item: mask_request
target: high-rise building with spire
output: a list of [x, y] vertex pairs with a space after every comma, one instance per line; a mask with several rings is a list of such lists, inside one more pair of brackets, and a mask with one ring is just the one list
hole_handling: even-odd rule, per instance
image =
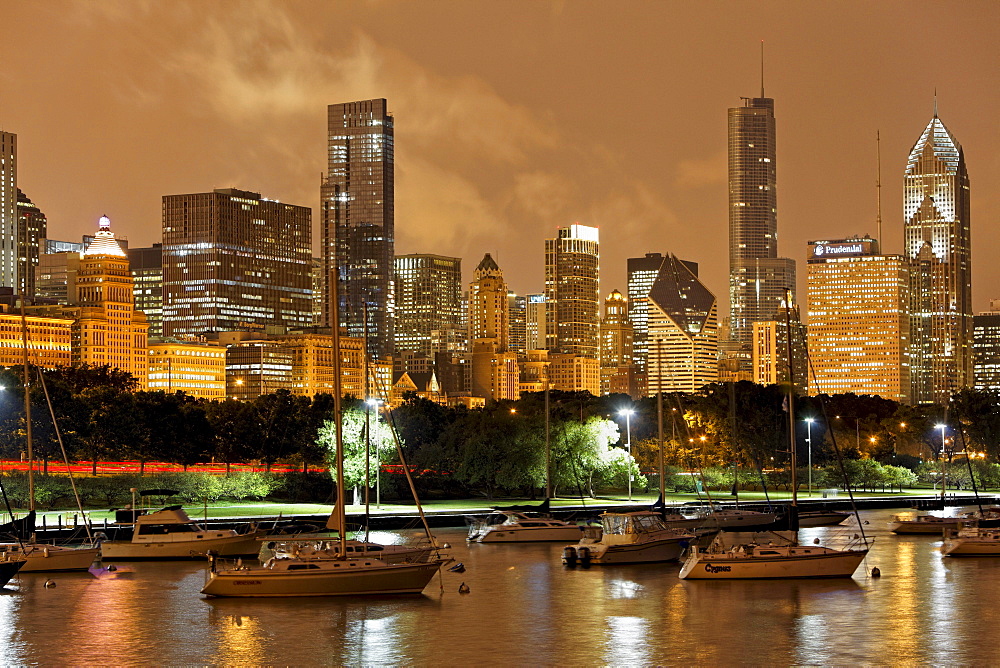
[[[385, 99], [373, 99], [328, 106], [328, 170], [321, 188], [323, 267], [326, 277], [330, 276], [335, 261], [339, 274], [339, 317], [349, 336], [363, 337], [367, 334], [369, 356], [373, 359], [382, 359], [392, 354], [394, 341], [394, 125]], [[323, 324], [330, 325], [330, 301], [335, 284], [327, 279]], [[366, 313], [368, 322], [362, 322]]]
[[601, 394], [623, 393], [638, 396], [639, 392], [635, 379], [633, 353], [633, 327], [629, 319], [629, 309], [625, 297], [617, 290], [613, 290], [604, 302], [604, 317], [601, 324]]
[[730, 305], [730, 338], [745, 344], [752, 342], [753, 322], [771, 319], [784, 302], [788, 291], [795, 292], [795, 260], [778, 256], [777, 198], [776, 183], [776, 145], [774, 99], [764, 97], [763, 78], [760, 97], [744, 98], [743, 106], [728, 109], [728, 122]]
[[946, 404], [953, 393], [973, 384], [973, 315], [971, 295], [970, 186], [962, 147], [938, 117], [935, 101], [935, 113], [910, 151], [904, 175], [904, 255], [910, 264], [910, 358], [913, 403], [933, 402]]
[[472, 376], [471, 383], [473, 396], [496, 399], [517, 399], [519, 395], [519, 384], [517, 354], [509, 351], [509, 302], [508, 289], [501, 270], [488, 252], [474, 271], [473, 278], [469, 288], [469, 344], [472, 355]]

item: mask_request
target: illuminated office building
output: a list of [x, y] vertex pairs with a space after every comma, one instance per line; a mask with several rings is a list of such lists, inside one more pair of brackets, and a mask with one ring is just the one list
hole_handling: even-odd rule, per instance
[[508, 296], [509, 342], [509, 350], [521, 356], [526, 355], [527, 345], [527, 298], [509, 291]]
[[601, 324], [601, 394], [617, 393], [632, 394], [637, 391], [634, 385], [633, 344], [633, 328], [628, 317], [629, 310], [625, 297], [617, 290], [613, 290], [605, 301], [604, 308], [604, 317]]
[[[463, 321], [461, 311], [461, 258], [427, 254], [398, 255], [395, 260], [396, 283], [395, 349], [430, 356], [432, 352], [432, 335], [433, 331], [457, 330]], [[377, 332], [368, 332], [369, 337], [376, 336]]]
[[293, 329], [312, 326], [311, 259], [311, 208], [264, 199], [257, 193], [229, 188], [206, 193], [163, 196], [163, 333], [167, 338], [224, 331], [262, 331], [267, 327]]
[[751, 344], [753, 322], [770, 319], [785, 300], [787, 291], [791, 290], [794, 304], [795, 280], [795, 265], [792, 259], [778, 257], [776, 169], [776, 145], [774, 99], [764, 97], [762, 85], [761, 97], [744, 99], [743, 106], [728, 109], [730, 307], [730, 337], [744, 344]]
[[[769, 320], [753, 322], [753, 345], [752, 349], [753, 381], [764, 385], [788, 383], [790, 367], [794, 375], [794, 386], [797, 393], [804, 393], [808, 388], [807, 331], [800, 318], [799, 308], [793, 305], [786, 317], [783, 309]], [[791, 341], [792, 363], [789, 367], [789, 337]]]
[[163, 278], [162, 259], [162, 244], [157, 243], [150, 247], [126, 249], [134, 282], [135, 307], [145, 313], [149, 324], [149, 337], [154, 338], [162, 337]]
[[[394, 150], [393, 117], [388, 113], [386, 99], [374, 99], [328, 106], [328, 170], [321, 188], [321, 211], [324, 273], [329, 278], [335, 262], [339, 272], [339, 316], [350, 337], [363, 337], [368, 332], [368, 351], [371, 359], [381, 359], [392, 355], [394, 342]], [[327, 279], [324, 324], [330, 326], [330, 301], [334, 285]], [[368, 321], [367, 326], [362, 320], [366, 313]]]
[[11, 287], [19, 291], [20, 285], [19, 279], [21, 270], [18, 266], [18, 210], [17, 165], [17, 134], [0, 131], [0, 286]]
[[808, 347], [812, 370], [809, 389], [812, 395], [847, 393], [876, 395], [906, 404], [911, 403], [909, 354], [910, 342], [907, 262], [903, 256], [879, 254], [878, 242], [870, 237], [841, 240], [810, 242], [807, 269]]
[[557, 237], [545, 241], [546, 348], [554, 352], [584, 356], [598, 361], [600, 355], [599, 234], [597, 228], [576, 224], [566, 227], [558, 228]]
[[169, 394], [181, 391], [192, 397], [213, 400], [226, 399], [225, 363], [226, 359], [226, 349], [217, 343], [170, 340], [150, 340], [148, 346], [148, 390], [153, 391], [163, 391]]
[[545, 349], [545, 334], [546, 330], [545, 319], [546, 309], [545, 294], [526, 294], [525, 315], [525, 345], [526, 351]]
[[[35, 295], [35, 284], [40, 256], [40, 246], [47, 233], [47, 219], [45, 215], [21, 190], [17, 189], [17, 224], [18, 270], [19, 282], [17, 291], [28, 295], [29, 299]], [[28, 281], [23, 286], [20, 282], [24, 280]]]
[[973, 317], [974, 326], [973, 344], [974, 356], [973, 366], [974, 372], [974, 388], [978, 390], [1000, 390], [1000, 300], [990, 300], [990, 311], [977, 314]]
[[910, 264], [910, 359], [914, 402], [947, 404], [952, 394], [973, 384], [973, 356], [972, 352], [973, 318], [971, 295], [970, 188], [962, 147], [939, 119], [936, 112], [910, 151], [904, 176], [904, 254]]
[[691, 270], [687, 265], [672, 255], [668, 255], [661, 266], [660, 271], [649, 292], [648, 321], [647, 391], [651, 396], [661, 392], [696, 392], [704, 386], [717, 380], [718, 318], [716, 298]]
[[509, 293], [501, 270], [488, 252], [477, 267], [469, 287], [469, 340], [471, 347], [471, 391], [473, 396], [501, 400], [519, 398], [519, 376], [516, 353], [509, 351]]

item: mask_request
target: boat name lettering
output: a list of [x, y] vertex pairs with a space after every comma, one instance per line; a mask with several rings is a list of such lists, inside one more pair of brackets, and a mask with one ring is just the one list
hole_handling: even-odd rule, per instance
[[715, 566], [710, 563], [706, 563], [705, 567], [705, 571], [710, 573], [729, 572], [731, 571], [731, 566], [726, 565], [724, 566]]
[[233, 583], [235, 585], [258, 585], [262, 584], [262, 581], [258, 580], [234, 580]]

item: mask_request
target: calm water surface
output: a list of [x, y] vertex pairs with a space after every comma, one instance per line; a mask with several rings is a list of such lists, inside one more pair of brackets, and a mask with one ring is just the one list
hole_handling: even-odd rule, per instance
[[[238, 600], [202, 598], [206, 566], [201, 563], [134, 563], [132, 573], [101, 580], [87, 574], [24, 574], [0, 591], [0, 664], [81, 665], [85, 664], [474, 665], [693, 665], [1000, 664], [1000, 646], [995, 642], [1000, 600], [1000, 558], [944, 559], [939, 555], [940, 537], [894, 537], [885, 527], [894, 510], [862, 513], [877, 541], [866, 565], [850, 580], [680, 582], [677, 564], [623, 566], [568, 570], [560, 565], [561, 544], [466, 546], [464, 529], [438, 530], [436, 535], [452, 544], [451, 554], [468, 568], [464, 574], [446, 573], [420, 596], [403, 598]], [[803, 542], [829, 533], [825, 528], [802, 531]], [[469, 595], [456, 593], [463, 580], [472, 589]], [[882, 578], [868, 577], [872, 565], [880, 567]], [[57, 587], [43, 587], [49, 577]]]

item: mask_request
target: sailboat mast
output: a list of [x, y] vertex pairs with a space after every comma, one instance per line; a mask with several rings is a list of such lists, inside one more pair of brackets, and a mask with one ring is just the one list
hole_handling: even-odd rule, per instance
[[659, 453], [658, 457], [659, 471], [660, 495], [660, 499], [662, 503], [666, 504], [665, 497], [664, 444], [663, 421], [662, 388], [657, 394], [657, 413], [658, 435]]
[[[21, 282], [20, 311], [23, 355], [24, 389], [24, 404], [26, 428], [26, 445], [28, 465], [28, 475], [29, 511], [35, 511], [34, 469], [32, 428], [30, 406], [30, 381], [27, 326], [26, 317], [26, 308], [27, 258]], [[25, 244], [25, 253], [27, 257], [27, 238]], [[25, 234], [27, 237], [27, 225]]]
[[368, 324], [367, 301], [363, 305], [363, 332], [364, 336], [363, 347], [363, 399], [365, 403], [365, 516], [365, 542], [369, 540], [370, 516], [370, 421], [369, 398], [368, 359]]
[[335, 510], [339, 531], [339, 558], [346, 558], [346, 522], [343, 450], [343, 436], [342, 432], [343, 422], [341, 411], [342, 399], [342, 382], [339, 307], [339, 268], [335, 256], [329, 279], [331, 283], [331, 291], [330, 320], [332, 331], [334, 388], [333, 393], [335, 436], [335, 462], [337, 486], [336, 506]]
[[787, 404], [791, 473], [792, 507], [797, 506], [797, 464], [795, 430], [795, 412], [794, 399], [795, 395], [792, 344], [792, 333], [790, 324], [791, 290], [786, 290], [785, 320], [786, 330], [786, 348], [787, 354], [788, 384]]
[[544, 396], [545, 430], [545, 451], [546, 455], [545, 488], [545, 498], [550, 499], [552, 495], [551, 476], [550, 428], [549, 390], [548, 372], [546, 369], [546, 382]]

